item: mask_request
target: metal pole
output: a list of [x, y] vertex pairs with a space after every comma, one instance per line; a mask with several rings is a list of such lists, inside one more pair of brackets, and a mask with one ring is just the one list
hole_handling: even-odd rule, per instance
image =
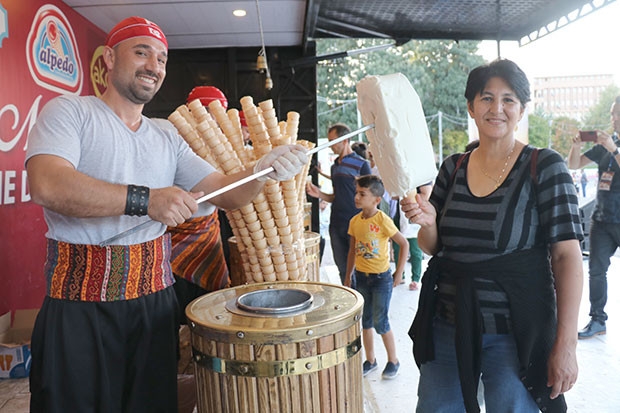
[[439, 145], [438, 150], [439, 160], [439, 164], [441, 164], [443, 160], [443, 144], [442, 123], [442, 112], [438, 110], [438, 133]]

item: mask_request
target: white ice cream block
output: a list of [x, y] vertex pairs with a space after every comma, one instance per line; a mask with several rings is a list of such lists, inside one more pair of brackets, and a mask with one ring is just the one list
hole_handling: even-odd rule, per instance
[[419, 186], [433, 181], [437, 174], [434, 154], [427, 125], [420, 98], [406, 77], [400, 73], [380, 76], [367, 76], [356, 84], [358, 107], [365, 125], [374, 124], [374, 128], [366, 132], [370, 144], [370, 148], [387, 192], [394, 196], [404, 197]]

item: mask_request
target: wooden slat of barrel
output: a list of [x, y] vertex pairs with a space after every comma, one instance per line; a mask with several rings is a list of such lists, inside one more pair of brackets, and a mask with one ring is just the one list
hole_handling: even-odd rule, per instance
[[[362, 352], [359, 352], [348, 360], [348, 365], [346, 381], [347, 385], [345, 392], [347, 399], [350, 404], [350, 411], [355, 412], [361, 412], [364, 410], [362, 389], [356, 382], [356, 378], [362, 376]], [[360, 324], [356, 324], [354, 327], [347, 330], [347, 341], [351, 342], [361, 335], [362, 332]]]
[[[237, 383], [239, 382], [236, 377], [229, 375], [222, 375], [220, 382], [221, 386], [220, 391], [227, 396], [222, 399], [225, 401], [224, 411], [239, 411], [239, 400], [238, 396], [239, 390]], [[218, 356], [226, 360], [236, 357], [236, 353], [231, 346], [225, 343], [218, 343]]]
[[305, 242], [306, 266], [306, 280], [318, 282], [320, 281], [320, 234], [308, 231], [304, 232]]
[[[255, 378], [247, 377], [239, 377], [237, 379], [238, 387], [237, 385], [238, 391], [237, 396], [239, 400], [239, 409], [236, 411], [246, 411], [250, 412], [254, 411], [258, 411], [258, 395], [255, 389], [257, 385]], [[253, 359], [253, 354], [252, 347], [247, 345], [238, 345], [235, 349], [235, 357], [242, 360], [249, 360]], [[234, 395], [230, 393], [230, 397], [234, 397]]]
[[[298, 400], [290, 400], [297, 397], [292, 393], [296, 393], [297, 383], [291, 383], [293, 376], [287, 376], [289, 377], [284, 377], [278, 380], [279, 401], [280, 401], [279, 411], [292, 411], [292, 405], [298, 405]], [[282, 344], [276, 345], [276, 360], [292, 360], [298, 358], [294, 343], [287, 344]]]
[[[336, 384], [333, 369], [326, 369], [319, 372], [319, 383], [321, 403], [320, 407], [322, 412], [336, 412], [336, 407], [334, 401], [334, 396], [331, 392], [336, 388]], [[319, 339], [318, 342], [318, 351], [320, 354], [334, 350], [333, 336], [327, 336]]]
[[[259, 411], [274, 411], [271, 406], [270, 401], [274, 396], [272, 392], [273, 383], [269, 383], [269, 378], [258, 378], [258, 385]], [[255, 356], [254, 360], [272, 360], [274, 355], [273, 352], [273, 345], [261, 345], [260, 348], [256, 349]]]
[[[338, 388], [347, 388], [347, 374], [346, 374], [348, 367], [346, 363], [342, 363], [334, 368], [337, 370], [336, 379]], [[342, 331], [334, 334], [334, 344], [335, 348], [339, 348], [344, 345], [345, 347], [348, 342], [346, 341], [347, 335], [347, 331]], [[338, 411], [346, 411], [347, 397], [345, 393], [345, 397], [338, 397], [336, 400]]]
[[[318, 410], [320, 405], [320, 396], [319, 379], [318, 375], [300, 375], [301, 406], [302, 404], [308, 413]], [[299, 357], [308, 357], [317, 355], [316, 341], [313, 340], [299, 344]]]

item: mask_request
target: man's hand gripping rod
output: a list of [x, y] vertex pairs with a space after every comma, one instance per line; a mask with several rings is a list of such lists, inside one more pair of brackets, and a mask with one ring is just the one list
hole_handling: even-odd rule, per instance
[[[274, 171], [273, 167], [269, 167], [256, 173], [239, 180], [201, 197], [196, 200], [197, 203], [201, 203], [260, 177], [268, 174]], [[315, 153], [323, 149], [330, 147], [335, 144], [350, 138], [373, 128], [375, 124], [370, 124], [342, 136], [338, 138], [318, 146], [308, 151], [306, 155], [311, 156]], [[102, 247], [110, 245], [117, 240], [132, 234], [145, 228], [157, 222], [151, 219], [142, 222], [142, 223], [113, 236], [103, 241], [98, 245]]]

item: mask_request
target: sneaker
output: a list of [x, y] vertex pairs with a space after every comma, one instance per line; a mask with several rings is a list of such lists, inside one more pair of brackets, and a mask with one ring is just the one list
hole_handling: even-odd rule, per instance
[[586, 325], [584, 329], [578, 332], [578, 339], [585, 339], [593, 337], [598, 335], [602, 335], [606, 334], [606, 328], [605, 321], [601, 321], [593, 319]]
[[363, 376], [365, 376], [372, 371], [376, 369], [377, 369], [378, 365], [376, 360], [372, 363], [370, 363], [367, 359], [363, 364]]
[[400, 363], [398, 362], [395, 364], [391, 362], [388, 361], [385, 368], [382, 373], [382, 378], [385, 379], [391, 379], [395, 378], [398, 374]]

